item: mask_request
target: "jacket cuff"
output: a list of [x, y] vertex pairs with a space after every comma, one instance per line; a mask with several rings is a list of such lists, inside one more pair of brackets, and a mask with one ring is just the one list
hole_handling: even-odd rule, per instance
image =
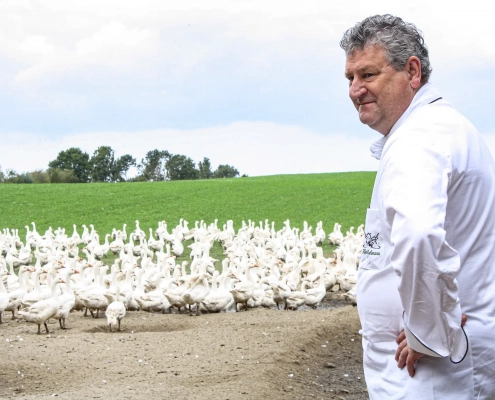
[[421, 342], [405, 325], [404, 329], [409, 347], [418, 352], [434, 357], [446, 357], [434, 351]]
[[[450, 357], [451, 362], [457, 364], [463, 361], [468, 351], [469, 345], [468, 339], [463, 327], [462, 327], [458, 334], [458, 337], [456, 338], [454, 347], [451, 352]], [[406, 335], [407, 343], [409, 347], [418, 352], [434, 357], [445, 357], [448, 355], [442, 355], [434, 351], [427, 346], [423, 343], [411, 332], [407, 326], [404, 326], [404, 331]]]

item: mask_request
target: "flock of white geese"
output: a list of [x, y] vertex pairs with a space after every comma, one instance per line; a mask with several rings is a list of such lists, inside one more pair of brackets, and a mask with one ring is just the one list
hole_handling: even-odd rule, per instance
[[[157, 230], [150, 229], [148, 236], [136, 222], [136, 229], [128, 234], [124, 225], [122, 230], [114, 229], [101, 240], [93, 225], [82, 225], [83, 233], [79, 234], [75, 224], [71, 237], [62, 229], [48, 229], [43, 235], [37, 232], [35, 223], [26, 227], [25, 241], [21, 240], [18, 230], [3, 229], [0, 235], [0, 324], [3, 312], [10, 311], [13, 319], [21, 318], [38, 325], [38, 335], [42, 324], [48, 334], [48, 319], [58, 319], [61, 330], [66, 328], [66, 321], [71, 311], [83, 311], [97, 318], [101, 312], [105, 312], [110, 332], [114, 328], [121, 329], [121, 322], [127, 311], [140, 310], [165, 313], [184, 311], [196, 315], [205, 312], [238, 311], [256, 307], [281, 308], [295, 310], [304, 305], [317, 309], [328, 291], [344, 290], [352, 301], [355, 296], [355, 286], [364, 233], [361, 225], [355, 234], [353, 227], [344, 236], [338, 223], [327, 237], [320, 221], [315, 230], [305, 222], [303, 229], [291, 228], [289, 220], [285, 221], [282, 229], [277, 231], [273, 222], [244, 222], [236, 233], [231, 219], [220, 229], [216, 221], [208, 226], [204, 221], [196, 222], [194, 228], [189, 228], [187, 221], [181, 220], [169, 234], [166, 221], [159, 221]], [[220, 242], [224, 250], [224, 256], [221, 262], [209, 256], [214, 242]], [[332, 257], [325, 257], [321, 245], [326, 240], [337, 246]], [[193, 241], [187, 247], [190, 251], [190, 261], [176, 262], [176, 258], [183, 255], [186, 241]], [[117, 257], [112, 261], [105, 263], [112, 252]]]

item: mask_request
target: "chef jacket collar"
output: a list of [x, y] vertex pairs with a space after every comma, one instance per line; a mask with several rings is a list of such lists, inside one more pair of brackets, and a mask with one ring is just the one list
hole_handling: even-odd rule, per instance
[[414, 97], [410, 105], [394, 125], [389, 133], [371, 144], [370, 149], [372, 156], [377, 159], [380, 160], [383, 149], [387, 141], [392, 135], [406, 120], [416, 109], [423, 106], [431, 103], [441, 98], [440, 93], [432, 83], [427, 83], [422, 87], [420, 88]]

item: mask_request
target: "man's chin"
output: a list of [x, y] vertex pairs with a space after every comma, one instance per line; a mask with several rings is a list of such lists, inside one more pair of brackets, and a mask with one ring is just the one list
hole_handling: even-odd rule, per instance
[[359, 116], [360, 122], [371, 127], [372, 129], [372, 124], [373, 126], [376, 122], [374, 118], [370, 118], [372, 117], [367, 113], [360, 113]]

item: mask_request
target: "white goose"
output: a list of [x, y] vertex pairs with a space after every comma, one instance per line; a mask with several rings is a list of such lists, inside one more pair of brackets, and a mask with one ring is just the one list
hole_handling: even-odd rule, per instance
[[27, 272], [31, 271], [30, 269], [24, 266], [21, 266], [18, 271], [19, 275], [19, 287], [15, 290], [8, 293], [9, 298], [9, 302], [5, 310], [6, 311], [12, 311], [12, 319], [15, 319], [17, 311], [21, 304], [23, 298], [27, 292], [26, 286], [27, 276]]
[[4, 322], [2, 322], [2, 317], [3, 313], [6, 309], [9, 303], [9, 297], [3, 281], [3, 276], [7, 274], [7, 270], [4, 270], [0, 271], [0, 324]]
[[326, 295], [326, 289], [324, 279], [324, 272], [321, 270], [320, 275], [319, 285], [317, 287], [308, 289], [306, 291], [306, 297], [305, 304], [311, 308], [316, 309]]
[[277, 306], [277, 309], [279, 309], [279, 304], [282, 303], [284, 304], [284, 309], [287, 309], [287, 305], [286, 300], [291, 294], [291, 290], [287, 284], [285, 283], [285, 279], [280, 281], [273, 283], [270, 285], [272, 289], [273, 293], [273, 299]]
[[51, 295], [51, 290], [46, 291], [41, 289], [40, 282], [40, 275], [45, 272], [40, 267], [34, 271], [34, 289], [25, 295], [22, 300], [21, 307], [28, 307], [33, 304], [41, 300], [48, 299]]
[[[135, 298], [136, 302], [138, 303], [141, 310], [151, 312], [160, 312], [164, 313], [169, 310], [171, 306], [170, 303], [164, 295], [161, 289], [156, 289]], [[164, 278], [164, 274], [160, 273], [157, 280], [157, 286], [158, 288], [160, 283]]]
[[189, 282], [190, 286], [184, 293], [182, 297], [189, 306], [189, 314], [191, 315], [191, 307], [194, 303], [196, 306], [196, 316], [200, 315], [200, 304], [208, 294], [210, 292], [210, 288], [207, 279], [208, 273], [200, 273], [200, 274], [191, 278]]
[[175, 279], [169, 282], [169, 286], [164, 294], [167, 299], [170, 303], [172, 307], [177, 307], [179, 315], [182, 307], [186, 307], [187, 303], [182, 296], [186, 289], [187, 289], [187, 285], [183, 285], [173, 288], [171, 284], [177, 284]]
[[112, 332], [112, 326], [115, 326], [118, 322], [118, 331], [121, 332], [121, 320], [125, 317], [126, 313], [126, 309], [124, 304], [121, 300], [122, 298], [120, 295], [120, 289], [118, 285], [116, 287], [116, 296], [117, 300], [114, 301], [109, 304], [106, 310], [107, 323], [109, 327], [110, 332]]
[[297, 310], [300, 307], [305, 304], [307, 300], [306, 287], [308, 285], [308, 281], [303, 281], [301, 285], [301, 290], [292, 292], [290, 296], [286, 299], [287, 310], [290, 309], [293, 311]]
[[[99, 271], [100, 277], [95, 276], [95, 286], [92, 287], [80, 294], [80, 298], [84, 305], [90, 312], [93, 318], [99, 318], [99, 310], [105, 310], [108, 305], [108, 301], [104, 295], [106, 293], [106, 289], [103, 282], [105, 277], [108, 266], [102, 266]], [[94, 311], [97, 311], [95, 316]]]
[[250, 270], [256, 265], [252, 264], [248, 264], [245, 260], [244, 264], [245, 268], [245, 276], [242, 281], [238, 282], [230, 292], [231, 292], [234, 298], [234, 302], [235, 312], [239, 311], [238, 310], [237, 304], [244, 304], [245, 308], [248, 301], [251, 297], [253, 293], [253, 288], [254, 282]]
[[27, 322], [34, 323], [38, 325], [38, 330], [37, 334], [41, 334], [41, 324], [44, 324], [47, 335], [49, 332], [48, 327], [46, 321], [54, 316], [57, 312], [59, 305], [57, 298], [57, 285], [63, 281], [60, 277], [56, 277], [52, 282], [52, 296], [48, 299], [43, 300], [39, 301], [28, 307], [19, 311], [19, 314], [22, 315]]
[[[218, 271], [215, 271], [213, 275], [212, 282], [212, 286], [210, 291], [208, 295], [201, 301], [201, 305], [210, 313], [216, 313], [224, 310], [226, 311], [234, 303], [234, 299], [232, 294], [229, 289], [226, 288], [227, 284], [226, 282], [229, 278], [229, 273], [227, 272], [220, 276]], [[217, 281], [220, 280], [220, 284], [217, 288]]]
[[59, 324], [61, 329], [66, 330], [66, 319], [74, 306], [76, 300], [75, 295], [72, 288], [71, 279], [71, 275], [78, 272], [71, 269], [67, 269], [65, 277], [65, 293], [64, 293], [58, 297], [58, 302], [59, 306], [54, 318], [59, 320]]
[[136, 286], [132, 292], [130, 297], [131, 297], [127, 305], [127, 309], [132, 311], [136, 311], [140, 310], [140, 307], [136, 300], [136, 298], [141, 296], [144, 295], [143, 275], [144, 271], [140, 268], [136, 268], [135, 275]]

